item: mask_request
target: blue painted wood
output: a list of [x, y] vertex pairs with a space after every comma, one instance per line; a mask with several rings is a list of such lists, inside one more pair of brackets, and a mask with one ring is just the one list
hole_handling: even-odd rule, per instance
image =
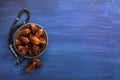
[[[120, 80], [120, 40], [120, 11], [119, 0], [53, 0], [55, 1], [49, 0], [11, 0], [13, 1], [0, 0], [0, 55], [0, 80]], [[21, 8], [27, 8], [30, 10], [31, 16], [30, 22], [32, 22], [37, 23], [41, 25], [47, 30], [49, 37], [49, 44], [46, 51], [45, 52], [42, 56], [40, 56], [41, 61], [44, 63], [44, 67], [40, 68], [29, 74], [23, 74], [23, 72], [22, 72], [24, 68], [27, 64], [27, 62], [25, 62], [21, 65], [17, 67], [13, 64], [15, 64], [15, 58], [10, 51], [8, 47], [7, 41], [8, 33], [10, 29], [10, 27]]]

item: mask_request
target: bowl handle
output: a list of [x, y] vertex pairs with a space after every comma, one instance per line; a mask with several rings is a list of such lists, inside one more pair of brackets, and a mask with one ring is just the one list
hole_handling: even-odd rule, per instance
[[[28, 10], [26, 9], [22, 9], [19, 13], [17, 17], [13, 23], [11, 27], [11, 29], [8, 36], [8, 45], [10, 49], [16, 58], [17, 64], [20, 62], [22, 62], [22, 60], [18, 54], [17, 53], [13, 46], [13, 37], [14, 33], [16, 30], [18, 28], [22, 25], [27, 23], [28, 22], [30, 18], [30, 14]], [[17, 23], [24, 12], [25, 13], [27, 14], [27, 17], [25, 21], [18, 25]]]
[[[28, 23], [28, 22], [30, 18], [30, 12], [26, 9], [22, 9], [19, 13], [17, 17], [14, 22], [13, 21], [12, 27], [14, 27], [14, 29], [21, 26], [22, 25]], [[20, 24], [17, 25], [17, 23], [20, 19], [20, 18], [22, 15], [23, 14], [26, 13], [27, 15], [27, 17], [25, 21]]]

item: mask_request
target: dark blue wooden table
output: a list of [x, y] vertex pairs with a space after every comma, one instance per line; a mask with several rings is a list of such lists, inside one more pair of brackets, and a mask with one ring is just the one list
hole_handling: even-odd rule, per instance
[[[120, 80], [120, 1], [118, 0], [0, 0], [0, 80]], [[22, 8], [26, 8], [30, 10], [31, 15], [30, 22], [32, 22], [37, 23], [41, 25], [47, 30], [49, 38], [49, 44], [46, 51], [45, 51], [43, 55], [39, 57], [44, 64], [45, 65], [41, 68], [36, 70], [29, 74], [22, 74], [22, 72], [23, 68], [27, 65], [26, 61], [22, 64], [16, 67], [15, 64], [15, 58], [11, 52], [8, 47], [7, 38], [8, 40], [8, 34], [10, 30], [11, 25], [16, 17], [18, 13]]]

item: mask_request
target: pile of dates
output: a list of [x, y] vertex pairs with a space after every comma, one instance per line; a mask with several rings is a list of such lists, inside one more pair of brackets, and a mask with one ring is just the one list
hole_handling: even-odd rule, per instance
[[32, 61], [26, 68], [26, 72], [30, 73], [31, 72], [37, 67], [38, 67], [38, 68], [43, 66], [43, 64], [39, 59], [35, 57], [35, 59], [34, 57]]
[[25, 26], [17, 31], [17, 37], [15, 39], [15, 44], [17, 49], [20, 53], [21, 55], [29, 57], [33, 57], [38, 55], [42, 53], [41, 52], [45, 49], [47, 42], [46, 34], [45, 33], [44, 29], [39, 27], [35, 24], [31, 23], [32, 24], [29, 24]]

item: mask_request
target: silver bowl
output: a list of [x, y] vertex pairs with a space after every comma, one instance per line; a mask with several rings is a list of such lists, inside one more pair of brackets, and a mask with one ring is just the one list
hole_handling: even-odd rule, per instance
[[[43, 54], [47, 47], [48, 43], [48, 35], [46, 31], [43, 27], [38, 24], [34, 23], [28, 23], [26, 24], [25, 24], [21, 26], [16, 30], [14, 35], [13, 38], [13, 43], [15, 50], [16, 48], [17, 53], [26, 58], [32, 58], [37, 57]], [[42, 47], [44, 48], [42, 48], [40, 53], [38, 55], [34, 56], [29, 56], [23, 55], [19, 52], [15, 43], [15, 41], [17, 38], [19, 34], [18, 35], [18, 31], [22, 29], [28, 27], [26, 26], [31, 24], [35, 24], [38, 28], [43, 29], [44, 29], [44, 35], [43, 35], [45, 38], [47, 42], [47, 44]]]

